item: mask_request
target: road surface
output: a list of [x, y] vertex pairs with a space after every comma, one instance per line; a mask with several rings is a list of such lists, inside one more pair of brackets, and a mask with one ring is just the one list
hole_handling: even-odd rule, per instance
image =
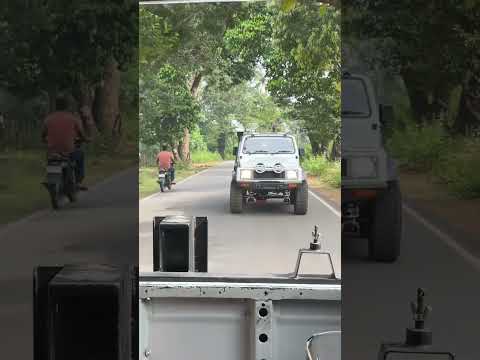
[[38, 265], [61, 265], [77, 263], [126, 264], [138, 264], [138, 169], [131, 169], [97, 186], [81, 196], [78, 203], [66, 207], [60, 211], [54, 212], [49, 210], [41, 211], [23, 220], [0, 229], [0, 240], [2, 245], [0, 267], [0, 347], [3, 359], [33, 359], [32, 293], [33, 285], [32, 281], [33, 268]]
[[[480, 346], [478, 342], [480, 315], [478, 308], [480, 303], [480, 260], [471, 255], [475, 253], [464, 246], [471, 241], [459, 232], [452, 229], [445, 230], [447, 223], [428, 218], [412, 209], [412, 204], [404, 204], [403, 238], [400, 259], [394, 264], [373, 263], [366, 260], [367, 246], [365, 240], [347, 239], [342, 242], [343, 259], [342, 300], [342, 358], [349, 360], [371, 360], [376, 358], [380, 340], [404, 341], [405, 328], [412, 325], [412, 317], [410, 311], [410, 301], [415, 299], [417, 287], [425, 287], [427, 294], [426, 300], [433, 308], [430, 318], [434, 344], [445, 347], [457, 355], [456, 360], [470, 360], [480, 358]], [[478, 248], [479, 237], [475, 242]]]
[[[140, 264], [140, 271], [152, 271], [153, 264], [152, 253], [152, 220], [154, 216], [174, 215], [181, 214], [195, 216], [207, 216], [209, 224], [209, 272], [245, 274], [278, 273], [284, 274], [293, 271], [299, 248], [307, 247], [312, 238], [311, 233], [315, 224], [323, 235], [322, 248], [331, 252], [336, 272], [341, 276], [340, 216], [338, 212], [320, 198], [310, 194], [308, 213], [303, 216], [293, 215], [291, 206], [286, 206], [280, 201], [268, 201], [262, 204], [251, 205], [241, 214], [231, 214], [229, 210], [229, 189], [234, 162], [225, 162], [220, 165], [209, 169], [176, 185], [171, 192], [159, 193], [140, 201]], [[304, 272], [327, 272], [329, 268], [326, 261], [321, 267], [315, 267], [309, 258]]]

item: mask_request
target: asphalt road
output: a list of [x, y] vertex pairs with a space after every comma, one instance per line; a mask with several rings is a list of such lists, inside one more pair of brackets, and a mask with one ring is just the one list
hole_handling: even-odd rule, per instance
[[433, 330], [433, 344], [456, 353], [456, 360], [471, 360], [480, 358], [480, 346], [478, 340], [480, 321], [480, 314], [478, 309], [480, 302], [480, 260], [465, 246], [472, 239], [467, 239], [459, 232], [449, 227], [447, 223], [428, 218], [412, 209], [410, 204], [404, 206], [403, 238], [400, 259], [394, 264], [371, 263], [366, 258], [367, 249], [366, 240], [358, 239], [347, 239], [342, 242], [343, 259], [342, 300], [342, 358], [349, 360], [371, 360], [376, 358], [380, 341], [405, 341], [405, 328], [413, 325], [410, 309], [410, 301], [415, 300], [417, 287], [425, 288], [427, 295], [426, 300], [433, 308], [428, 324]]
[[59, 265], [85, 263], [98, 264], [138, 264], [138, 169], [132, 169], [116, 176], [81, 195], [77, 204], [69, 205], [57, 212], [49, 210], [41, 211], [23, 220], [0, 229], [0, 240], [2, 247], [0, 255], [0, 356], [5, 359], [33, 359], [33, 314], [32, 310], [33, 268], [39, 265]]
[[[337, 275], [341, 276], [340, 216], [317, 197], [310, 194], [308, 214], [302, 216], [294, 215], [291, 206], [284, 205], [281, 201], [271, 200], [264, 203], [251, 205], [241, 214], [231, 214], [229, 210], [229, 190], [233, 162], [225, 162], [218, 166], [211, 168], [176, 185], [171, 192], [159, 193], [140, 201], [140, 254], [140, 271], [152, 271], [153, 266], [152, 251], [152, 220], [154, 216], [164, 216], [181, 214], [195, 216], [207, 216], [209, 224], [209, 272], [244, 274], [276, 273], [285, 274], [293, 271], [299, 248], [308, 247], [314, 225], [318, 225], [323, 238], [322, 247], [331, 253]], [[325, 272], [329, 270], [326, 259], [319, 264], [308, 258], [303, 271], [308, 273]]]

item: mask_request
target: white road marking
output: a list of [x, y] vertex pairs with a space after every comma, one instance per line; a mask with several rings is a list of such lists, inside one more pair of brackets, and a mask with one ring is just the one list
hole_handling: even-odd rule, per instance
[[327, 202], [319, 196], [313, 192], [309, 190], [309, 192], [313, 197], [319, 201], [332, 212], [338, 217], [341, 217], [341, 213]]
[[434, 234], [466, 261], [472, 265], [475, 269], [480, 271], [480, 259], [474, 256], [469, 252], [450, 236], [445, 233], [427, 220], [416, 211], [411, 208], [407, 205], [403, 204], [404, 211], [414, 218], [420, 223]]
[[[199, 175], [204, 173], [210, 169], [210, 168], [201, 171], [186, 178], [178, 182], [175, 186], [177, 186]], [[162, 193], [159, 191], [155, 193], [144, 198], [140, 199], [140, 202], [159, 196]]]

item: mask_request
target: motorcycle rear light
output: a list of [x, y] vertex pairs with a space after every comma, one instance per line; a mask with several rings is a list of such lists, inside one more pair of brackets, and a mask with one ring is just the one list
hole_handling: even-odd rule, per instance
[[247, 183], [239, 183], [239, 186], [242, 188], [248, 188], [249, 186], [249, 184]]
[[297, 184], [288, 184], [288, 189], [293, 189], [297, 188]]

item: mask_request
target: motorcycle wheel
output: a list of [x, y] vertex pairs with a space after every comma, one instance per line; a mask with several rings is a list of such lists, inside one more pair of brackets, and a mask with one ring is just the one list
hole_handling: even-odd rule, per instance
[[76, 202], [77, 198], [77, 184], [74, 171], [72, 168], [71, 171], [66, 193], [66, 195], [70, 202]]
[[164, 182], [161, 180], [159, 184], [160, 184], [160, 188], [161, 192], [164, 192]]
[[59, 208], [59, 196], [58, 185], [50, 185], [48, 189], [51, 201], [52, 208], [55, 210], [58, 210]]
[[68, 194], [67, 195], [67, 196], [70, 202], [76, 202], [77, 200], [77, 194], [76, 190], [71, 190], [73, 191]]

